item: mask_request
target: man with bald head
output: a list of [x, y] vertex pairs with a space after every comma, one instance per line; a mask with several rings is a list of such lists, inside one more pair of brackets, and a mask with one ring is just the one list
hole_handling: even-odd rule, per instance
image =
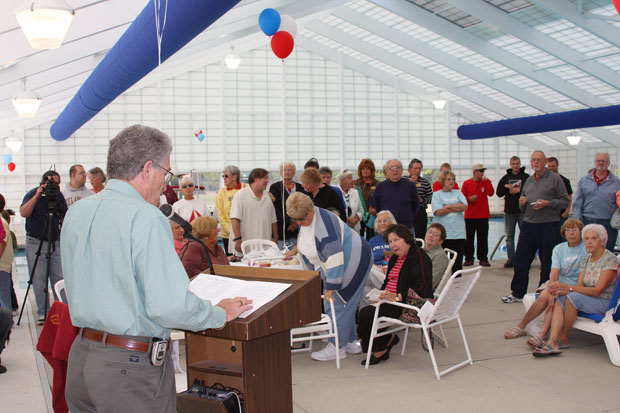
[[529, 270], [537, 251], [541, 262], [541, 269], [539, 285], [548, 280], [551, 267], [552, 250], [558, 244], [560, 235], [560, 216], [559, 211], [568, 207], [569, 203], [569, 197], [563, 182], [559, 176], [545, 167], [547, 160], [543, 152], [538, 150], [532, 153], [530, 161], [534, 173], [525, 181], [519, 201], [520, 208], [524, 211], [524, 217], [514, 258], [514, 273], [511, 285], [512, 294], [502, 297], [502, 302], [507, 303], [521, 302], [523, 297], [526, 293], [529, 281]]
[[609, 153], [602, 153], [595, 154], [594, 170], [590, 173], [579, 180], [576, 197], [573, 206], [573, 216], [581, 221], [586, 225], [594, 223], [603, 225], [607, 231], [608, 237], [606, 248], [613, 252], [616, 243], [618, 231], [610, 227], [610, 220], [617, 207], [616, 202], [616, 194], [620, 189], [620, 179], [613, 174], [609, 169], [610, 163], [610, 157]]

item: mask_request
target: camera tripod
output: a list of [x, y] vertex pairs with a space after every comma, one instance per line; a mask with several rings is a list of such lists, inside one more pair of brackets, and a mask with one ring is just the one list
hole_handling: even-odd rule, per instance
[[47, 261], [44, 285], [45, 302], [44, 307], [44, 315], [43, 319], [46, 319], [48, 311], [49, 297], [48, 287], [50, 276], [50, 266], [52, 253], [55, 251], [54, 238], [54, 229], [55, 217], [57, 213], [54, 205], [48, 205], [48, 211], [47, 211], [44, 225], [45, 229], [38, 246], [34, 263], [29, 275], [28, 286], [24, 298], [17, 323], [19, 327], [30, 289], [33, 282], [33, 280], [44, 242], [47, 240], [47, 249], [45, 257]]

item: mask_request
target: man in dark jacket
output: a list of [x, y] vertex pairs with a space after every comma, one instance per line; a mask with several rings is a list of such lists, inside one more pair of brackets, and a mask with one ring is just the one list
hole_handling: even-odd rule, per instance
[[504, 265], [504, 269], [513, 267], [513, 260], [515, 252], [515, 245], [514, 241], [516, 225], [520, 228], [523, 220], [524, 213], [519, 206], [519, 198], [521, 194], [524, 183], [529, 176], [525, 171], [525, 167], [521, 167], [521, 162], [519, 156], [514, 156], [510, 158], [510, 168], [506, 170], [507, 173], [501, 179], [498, 184], [496, 192], [498, 197], [505, 197], [505, 207], [504, 205], [505, 219], [506, 245], [508, 259]]

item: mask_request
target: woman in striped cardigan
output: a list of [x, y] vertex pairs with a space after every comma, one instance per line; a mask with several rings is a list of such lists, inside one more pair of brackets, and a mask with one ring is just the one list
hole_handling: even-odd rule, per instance
[[310, 354], [313, 359], [321, 361], [336, 359], [336, 351], [340, 351], [340, 358], [346, 358], [346, 353], [357, 354], [361, 353], [361, 346], [357, 338], [355, 322], [355, 313], [359, 303], [368, 274], [372, 266], [372, 256], [370, 247], [367, 241], [361, 237], [334, 214], [319, 207], [315, 207], [312, 200], [306, 195], [298, 192], [291, 195], [286, 202], [287, 215], [300, 226], [296, 249], [290, 252], [289, 255], [300, 252], [308, 268], [319, 270], [323, 281], [325, 306], [327, 310], [329, 299], [334, 302], [339, 343], [343, 346], [337, 350], [333, 339], [320, 351]]

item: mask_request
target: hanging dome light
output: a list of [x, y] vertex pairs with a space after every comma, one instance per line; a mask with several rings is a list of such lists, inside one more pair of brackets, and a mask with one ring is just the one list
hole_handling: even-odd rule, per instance
[[23, 118], [27, 118], [34, 117], [38, 110], [42, 100], [37, 94], [31, 91], [26, 91], [26, 79], [22, 79], [22, 91], [20, 92], [11, 99], [13, 105], [19, 116]]
[[578, 135], [574, 132], [567, 136], [567, 139], [570, 145], [574, 146], [578, 145], [581, 139], [581, 136]]
[[434, 108], [440, 110], [444, 108], [446, 104], [446, 100], [442, 98], [441, 93], [442, 95], [441, 91], [437, 94], [437, 98], [433, 99], [432, 102], [434, 106]]
[[236, 70], [239, 66], [241, 62], [241, 60], [240, 56], [234, 53], [234, 48], [235, 47], [231, 46], [231, 53], [226, 56], [224, 60], [226, 65], [228, 69], [232, 70]]
[[14, 136], [10, 136], [6, 138], [5, 139], [5, 145], [14, 153], [15, 153], [19, 152], [23, 144], [22, 140]]
[[62, 0], [25, 0], [14, 13], [16, 18], [32, 48], [39, 49], [52, 49], [60, 47], [74, 16], [74, 10]]

